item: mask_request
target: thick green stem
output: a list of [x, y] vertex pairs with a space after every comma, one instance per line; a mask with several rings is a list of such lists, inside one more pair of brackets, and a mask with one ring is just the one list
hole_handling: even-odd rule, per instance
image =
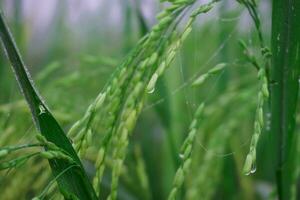
[[294, 130], [295, 124], [295, 118], [298, 95], [299, 84], [300, 50], [300, 28], [299, 24], [300, 14], [300, 0], [273, 0], [272, 35], [272, 51], [273, 55], [271, 73], [271, 109], [272, 115], [271, 119], [272, 127], [271, 132], [272, 150], [274, 154], [274, 162], [276, 173], [277, 190], [279, 199], [293, 199], [296, 181], [297, 153], [297, 135]]

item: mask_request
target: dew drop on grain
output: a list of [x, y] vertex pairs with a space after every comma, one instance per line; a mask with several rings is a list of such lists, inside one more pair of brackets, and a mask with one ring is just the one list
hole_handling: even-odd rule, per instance
[[251, 168], [250, 174], [251, 173], [252, 174], [256, 172], [256, 165], [254, 163]]
[[184, 158], [184, 154], [179, 154], [179, 158], [183, 159]]
[[155, 87], [154, 87], [149, 90], [147, 90], [147, 93], [151, 94], [155, 92]]
[[154, 92], [155, 90], [155, 86], [158, 78], [158, 74], [156, 73], [154, 73], [150, 80], [146, 89], [147, 89], [147, 93], [151, 93], [150, 94]]
[[251, 167], [251, 170], [246, 172], [245, 175], [247, 175], [247, 176], [255, 173], [256, 171], [256, 165], [254, 162]]

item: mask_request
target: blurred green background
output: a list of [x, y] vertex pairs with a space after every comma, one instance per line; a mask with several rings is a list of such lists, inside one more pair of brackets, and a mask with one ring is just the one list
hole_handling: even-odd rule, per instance
[[[259, 46], [257, 37], [253, 24], [244, 7], [232, 0], [219, 3], [210, 13], [199, 17], [193, 31], [184, 44], [172, 65], [158, 83], [156, 90], [149, 95], [145, 106], [129, 144], [129, 154], [126, 160], [126, 172], [122, 175], [119, 191], [119, 199], [166, 199], [172, 185], [172, 180], [180, 158], [178, 154], [181, 143], [188, 133], [188, 127], [191, 122], [193, 112], [202, 101], [206, 103], [205, 112], [193, 151], [193, 163], [181, 195], [182, 199], [188, 199], [189, 189], [196, 186], [201, 199], [271, 199], [274, 186], [270, 157], [271, 153], [268, 148], [269, 129], [268, 112], [266, 116], [266, 125], [258, 146], [256, 172], [248, 177], [242, 173], [243, 162], [248, 152], [253, 129], [258, 85], [255, 69], [247, 63], [238, 42], [241, 38], [252, 47], [254, 54], [258, 52]], [[156, 22], [155, 15], [166, 5], [153, 0], [82, 0], [45, 0], [41, 1], [27, 0], [1, 0], [1, 8], [7, 20], [25, 61], [41, 94], [60, 123], [66, 130], [83, 115], [88, 106], [101, 90], [113, 71], [137, 42]], [[1, 48], [0, 61], [0, 146], [27, 143], [33, 141], [36, 131], [32, 122], [29, 110], [18, 89], [11, 70]], [[5, 199], [29, 199], [40, 192], [47, 184], [47, 177], [43, 179], [43, 175], [49, 172], [48, 165], [32, 162], [14, 170], [0, 174], [0, 194]], [[213, 77], [203, 85], [193, 88], [189, 84], [194, 77], [221, 62], [226, 62], [231, 65], [222, 73]], [[269, 46], [271, 23], [271, 1], [264, 0], [259, 3], [264, 38]], [[93, 174], [93, 167], [90, 161], [96, 155], [89, 155], [84, 162], [90, 174]], [[109, 190], [110, 177], [107, 172], [103, 183], [104, 197]], [[142, 163], [147, 184], [143, 184], [137, 166]]]

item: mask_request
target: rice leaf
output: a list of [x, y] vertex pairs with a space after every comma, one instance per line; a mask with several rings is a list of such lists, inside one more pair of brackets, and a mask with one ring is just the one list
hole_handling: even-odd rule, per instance
[[272, 151], [275, 155], [274, 158], [277, 187], [277, 190], [279, 199], [296, 199], [294, 192], [296, 183], [297, 159], [297, 138], [299, 134], [296, 134], [295, 129], [295, 118], [298, 99], [300, 59], [300, 28], [299, 24], [300, 12], [300, 1], [290, 0], [280, 0], [276, 1], [273, 1], [272, 34], [272, 58], [271, 79], [273, 83], [271, 86], [271, 131]]
[[[65, 199], [69, 199], [75, 196], [80, 199], [97, 199], [95, 192], [86, 174], [80, 161], [69, 140], [62, 129], [49, 110], [41, 98], [34, 86], [27, 69], [22, 59], [15, 43], [0, 11], [0, 37], [7, 56], [11, 63], [12, 68], [14, 72], [20, 88], [28, 103], [35, 123], [41, 134], [49, 141], [66, 151], [78, 166], [71, 168], [57, 179], [60, 191], [64, 194]], [[54, 176], [61, 174], [61, 172], [70, 167], [71, 163], [63, 160], [53, 159], [49, 161]]]

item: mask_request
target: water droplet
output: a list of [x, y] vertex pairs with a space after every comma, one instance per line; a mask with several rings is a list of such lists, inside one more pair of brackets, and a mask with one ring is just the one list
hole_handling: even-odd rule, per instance
[[256, 172], [256, 165], [255, 156], [255, 152], [249, 152], [251, 153], [247, 155], [245, 162], [243, 171], [246, 176], [247, 174], [247, 176]]
[[146, 89], [147, 89], [147, 93], [153, 93], [155, 90], [155, 86], [158, 78], [158, 74], [156, 73], [154, 73], [150, 80]]
[[41, 115], [45, 113], [46, 113], [46, 107], [45, 109], [44, 105], [40, 104], [42, 105], [39, 105], [39, 115]]
[[252, 165], [250, 173], [252, 174], [256, 172], [256, 164], [255, 163], [253, 164]]
[[182, 160], [184, 158], [184, 154], [179, 154], [179, 156]]
[[245, 174], [246, 176], [247, 174], [247, 176], [255, 173], [257, 168], [256, 169], [256, 164], [254, 161], [251, 165], [250, 171], [249, 169]]
[[149, 90], [147, 90], [147, 93], [152, 94], [150, 93], [154, 93], [155, 89], [155, 87], [154, 87]]

